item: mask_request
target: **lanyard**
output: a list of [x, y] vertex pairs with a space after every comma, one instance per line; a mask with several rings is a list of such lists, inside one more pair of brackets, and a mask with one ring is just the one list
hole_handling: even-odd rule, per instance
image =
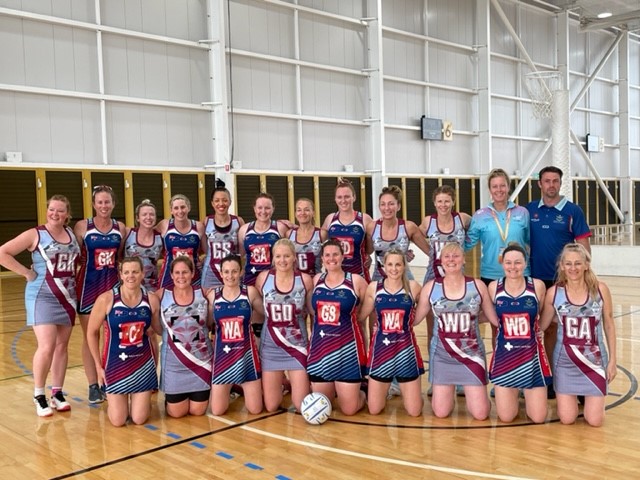
[[507, 209], [507, 213], [505, 225], [505, 229], [503, 230], [499, 220], [494, 210], [490, 209], [492, 215], [498, 229], [500, 236], [504, 245], [506, 242], [509, 232], [511, 213], [511, 209]]

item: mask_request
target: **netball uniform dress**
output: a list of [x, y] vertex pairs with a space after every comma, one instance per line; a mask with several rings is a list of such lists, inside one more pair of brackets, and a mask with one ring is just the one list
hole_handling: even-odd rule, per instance
[[441, 251], [445, 244], [453, 242], [458, 244], [464, 248], [465, 236], [466, 235], [463, 220], [457, 212], [452, 212], [453, 222], [453, 229], [449, 232], [443, 232], [439, 229], [437, 221], [437, 214], [430, 215], [429, 223], [425, 233], [430, 246], [429, 253], [429, 262], [424, 279], [424, 283], [435, 278], [441, 279], [444, 275], [440, 259]]
[[230, 224], [224, 227], [221, 227], [215, 224], [215, 217], [211, 215], [207, 217], [205, 224], [205, 234], [207, 238], [208, 247], [202, 270], [202, 285], [205, 289], [223, 285], [220, 270], [220, 264], [221, 260], [230, 254], [238, 254], [238, 232], [240, 225], [238, 217], [234, 215], [230, 215]]
[[322, 242], [320, 234], [321, 230], [319, 227], [314, 227], [314, 231], [309, 241], [305, 243], [299, 243], [297, 239], [297, 230], [293, 229], [290, 233], [288, 238], [294, 243], [296, 253], [297, 267], [301, 272], [309, 274], [312, 277], [321, 271], [322, 267], [320, 254], [322, 246]]
[[482, 300], [473, 278], [465, 277], [466, 283], [465, 293], [461, 299], [451, 299], [446, 296], [442, 280], [435, 280], [430, 295], [430, 302], [434, 315], [434, 326], [430, 349], [430, 358], [429, 379], [432, 384], [445, 385], [487, 385], [487, 376], [484, 346], [479, 332], [478, 317]]
[[34, 326], [50, 324], [54, 325], [73, 326], [75, 322], [77, 304], [75, 275], [76, 265], [80, 252], [80, 248], [71, 229], [64, 227], [69, 239], [68, 243], [61, 243], [55, 240], [44, 225], [36, 227], [38, 238], [38, 243], [35, 249], [31, 254], [33, 269], [37, 275], [34, 281], [27, 282], [25, 292], [25, 301], [27, 325]]
[[156, 367], [147, 331], [151, 324], [152, 313], [147, 292], [141, 287], [142, 299], [136, 307], [129, 307], [121, 301], [120, 286], [112, 288], [113, 294], [113, 305], [104, 322], [104, 331], [103, 365], [105, 372], [106, 392], [110, 394], [129, 394], [155, 390], [158, 386]]
[[151, 245], [142, 245], [138, 239], [138, 227], [131, 229], [125, 240], [125, 257], [139, 257], [143, 263], [143, 270], [144, 274], [143, 285], [149, 292], [155, 292], [158, 288], [158, 269], [157, 264], [162, 255], [163, 249], [163, 243], [161, 234], [155, 230], [153, 232], [153, 241]]
[[255, 222], [251, 222], [247, 228], [244, 239], [244, 251], [246, 252], [244, 282], [247, 285], [254, 285], [259, 274], [263, 271], [271, 268], [271, 251], [273, 246], [280, 237], [278, 230], [276, 221], [272, 221], [268, 229], [262, 233], [255, 230]]
[[524, 291], [517, 296], [513, 297], [506, 292], [504, 286], [504, 278], [498, 279], [495, 298], [495, 305], [499, 323], [495, 347], [490, 368], [490, 380], [496, 385], [504, 387], [529, 389], [549, 385], [552, 381], [549, 363], [545, 353], [539, 326], [539, 303], [536, 295], [534, 282], [531, 277], [526, 277], [526, 285]]
[[161, 390], [167, 394], [180, 394], [205, 391], [209, 391], [211, 380], [211, 369], [212, 347], [207, 326], [208, 312], [208, 302], [200, 288], [193, 288], [193, 301], [189, 304], [181, 305], [176, 302], [172, 289], [168, 288], [163, 291], [160, 303], [161, 319], [163, 328], [161, 354]]
[[370, 344], [367, 372], [370, 377], [377, 381], [389, 382], [395, 377], [399, 382], [414, 380], [424, 373], [424, 365], [413, 329], [415, 310], [415, 301], [411, 294], [402, 289], [395, 293], [390, 293], [385, 289], [382, 280], [377, 285], [375, 300], [376, 321]]
[[240, 293], [237, 298], [230, 300], [223, 297], [221, 288], [215, 290], [213, 305], [213, 315], [216, 333], [213, 360], [213, 367], [212, 384], [240, 384], [261, 379], [261, 369], [257, 345], [251, 327], [251, 318], [252, 308], [247, 292], [247, 287], [242, 284]]
[[608, 355], [604, 343], [602, 316], [603, 301], [599, 291], [595, 298], [590, 295], [584, 305], [576, 305], [571, 302], [567, 295], [565, 287], [557, 286], [554, 301], [554, 305], [558, 319], [557, 341], [553, 355], [554, 388], [557, 393], [573, 395], [598, 396], [607, 396], [607, 385], [606, 372], [608, 361]]
[[167, 230], [163, 238], [165, 255], [161, 275], [160, 285], [162, 288], [173, 287], [173, 282], [171, 275], [171, 264], [173, 260], [179, 256], [188, 256], [193, 261], [195, 269], [192, 284], [194, 286], [200, 286], [200, 272], [198, 260], [200, 237], [197, 230], [197, 224], [195, 220], [191, 220], [190, 230], [184, 234], [179, 231], [175, 225], [174, 219], [170, 218]]
[[315, 316], [309, 348], [307, 371], [312, 381], [326, 381], [360, 382], [364, 375], [366, 363], [366, 356], [363, 339], [357, 319], [357, 308], [359, 301], [354, 288], [351, 274], [346, 272], [344, 281], [339, 285], [332, 288], [327, 286], [325, 282], [326, 273], [320, 277], [313, 291], [311, 303], [315, 312]]
[[98, 296], [114, 287], [119, 282], [117, 263], [118, 252], [122, 242], [122, 236], [118, 223], [114, 218], [109, 232], [102, 232], [95, 226], [93, 218], [88, 218], [86, 231], [81, 249], [81, 266], [78, 275], [78, 291], [79, 307], [78, 314], [89, 314]]
[[271, 270], [268, 275], [263, 285], [262, 290], [265, 313], [265, 324], [261, 334], [260, 351], [260, 357], [263, 371], [294, 370], [305, 370], [307, 365], [307, 350], [308, 338], [306, 324], [306, 317], [307, 313], [305, 307], [306, 289], [300, 272], [296, 271], [294, 275], [294, 283], [292, 289], [287, 292], [282, 292], [276, 287], [275, 270]]
[[365, 240], [366, 234], [362, 212], [356, 212], [356, 217], [350, 224], [343, 224], [339, 218], [339, 212], [336, 212], [331, 220], [328, 231], [328, 237], [340, 241], [343, 249], [344, 258], [342, 264], [344, 271], [358, 274], [364, 277], [368, 283], [370, 280], [369, 270], [365, 268], [366, 250], [366, 244]]
[[[405, 221], [402, 219], [398, 219], [396, 238], [389, 240], [382, 239], [382, 219], [377, 220], [371, 237], [373, 242], [376, 264], [372, 279], [378, 281], [387, 277], [384, 271], [384, 257], [387, 252], [391, 250], [398, 250], [406, 256], [408, 250], [410, 245], [410, 240], [407, 233]], [[410, 280], [414, 279], [410, 269], [406, 268], [407, 276]]]

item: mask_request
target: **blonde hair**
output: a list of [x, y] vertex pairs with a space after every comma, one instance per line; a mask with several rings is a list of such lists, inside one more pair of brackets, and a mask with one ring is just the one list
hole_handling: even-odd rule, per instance
[[170, 202], [170, 207], [173, 207], [173, 203], [177, 200], [183, 200], [186, 204], [188, 209], [190, 210], [191, 208], [191, 204], [189, 199], [183, 194], [176, 194], [171, 197]]
[[59, 201], [65, 204], [67, 209], [67, 217], [64, 225], [69, 225], [72, 218], [71, 207], [70, 202], [67, 197], [61, 194], [54, 194], [48, 199], [46, 205], [47, 209], [52, 201]]
[[311, 223], [314, 227], [315, 225], [315, 205], [313, 201], [306, 197], [301, 197], [296, 200], [295, 205], [296, 210], [298, 208], [297, 207], [300, 202], [307, 202], [311, 206], [312, 214], [312, 219]]
[[584, 281], [591, 296], [594, 297], [598, 294], [598, 289], [599, 281], [596, 275], [591, 268], [591, 256], [584, 246], [578, 243], [570, 243], [565, 245], [558, 259], [557, 272], [557, 285], [564, 287], [567, 285], [567, 277], [562, 267], [564, 261], [568, 253], [578, 253], [586, 266], [584, 273]]
[[488, 188], [492, 187], [491, 186], [491, 181], [495, 178], [502, 177], [506, 180], [507, 186], [510, 191], [510, 178], [506, 171], [500, 168], [497, 168], [490, 171], [488, 176], [487, 183]]
[[334, 193], [340, 188], [349, 188], [353, 195], [355, 199], [356, 196], [356, 192], [354, 187], [351, 181], [350, 180], [343, 177], [338, 177], [337, 180], [337, 184], [335, 188]]
[[157, 214], [157, 211], [155, 205], [148, 199], [144, 199], [136, 206], [135, 210], [134, 221], [136, 226], [140, 225], [138, 219], [140, 211], [143, 207], [150, 207], [154, 209], [154, 214], [158, 215]]
[[404, 289], [407, 294], [411, 295], [410, 282], [407, 273], [407, 269], [408, 267], [406, 258], [404, 253], [397, 249], [389, 249], [385, 254], [383, 258], [383, 266], [385, 265], [387, 260], [390, 255], [397, 255], [401, 257], [404, 267], [402, 277], [402, 284]]
[[[272, 248], [272, 253], [273, 251], [274, 252], [277, 247], [285, 247], [290, 249], [292, 254], [295, 260], [296, 253], [295, 250], [295, 246], [293, 242], [289, 239], [287, 238], [281, 238], [275, 242]], [[273, 263], [274, 259], [272, 258], [272, 265], [273, 265]], [[296, 264], [294, 261], [294, 269]], [[273, 257], [273, 252], [271, 256]]]
[[441, 257], [446, 253], [447, 253], [451, 250], [456, 250], [463, 254], [464, 254], [464, 251], [462, 247], [459, 243], [455, 242], [447, 242], [442, 248], [440, 253], [440, 257]]

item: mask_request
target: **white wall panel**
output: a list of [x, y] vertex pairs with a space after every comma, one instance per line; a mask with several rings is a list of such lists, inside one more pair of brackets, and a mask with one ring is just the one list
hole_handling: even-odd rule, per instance
[[586, 72], [590, 63], [590, 57], [584, 54], [588, 44], [588, 33], [580, 32], [576, 23], [571, 23], [569, 29], [569, 41], [570, 45], [569, 54], [569, 66], [571, 71]]
[[196, 41], [206, 38], [206, 2], [195, 0], [101, 0], [101, 19], [103, 24], [152, 34], [161, 35], [182, 39]]
[[427, 25], [427, 31], [428, 35], [436, 38], [466, 45], [472, 45], [474, 42], [475, 20], [475, 0], [428, 0]]
[[[513, 38], [506, 29], [502, 20], [498, 15], [493, 7], [490, 8], [490, 32], [489, 32], [491, 47], [490, 51], [513, 57], [518, 56], [518, 51], [515, 42]], [[516, 23], [516, 5], [511, 2], [500, 2], [500, 6], [509, 20], [510, 24], [515, 27]]]
[[[493, 168], [502, 168], [510, 175], [512, 175], [514, 171], [520, 169], [520, 166], [518, 160], [518, 143], [514, 140], [498, 138], [494, 138], [492, 141], [492, 154]], [[481, 185], [481, 188], [485, 188], [485, 185]], [[480, 172], [486, 175], [487, 172]]]
[[197, 167], [211, 162], [211, 150], [206, 146], [210, 144], [211, 128], [209, 116], [206, 112], [189, 111], [166, 108], [124, 104], [107, 104], [107, 129], [110, 163], [116, 165], [135, 165], [185, 167]]
[[428, 173], [427, 163], [428, 149], [429, 143], [434, 144], [437, 142], [429, 142], [421, 139], [419, 131], [390, 129], [386, 127], [385, 132], [385, 147], [386, 169], [388, 174], [394, 174], [402, 172], [414, 174], [421, 174]]
[[295, 70], [294, 66], [252, 58], [242, 57], [234, 57], [232, 63], [232, 82], [229, 86], [233, 88], [233, 107], [266, 111], [281, 113], [295, 113]]
[[494, 134], [503, 135], [517, 135], [516, 126], [517, 117], [515, 107], [515, 102], [507, 100], [493, 98], [491, 104], [492, 115], [491, 120], [492, 122], [491, 129]]
[[[518, 93], [518, 89], [517, 64], [511, 61], [500, 58], [493, 58], [491, 61], [491, 90], [492, 94], [499, 94], [512, 96], [516, 96]], [[522, 91], [522, 95], [526, 95], [526, 91], [524, 85], [519, 89]]]
[[235, 139], [234, 144], [235, 155], [233, 159], [241, 161], [244, 169], [263, 169], [271, 171], [286, 169], [290, 170], [297, 169], [297, 144], [291, 140], [296, 138], [296, 122], [290, 120], [242, 115], [237, 115], [234, 122]]
[[466, 88], [473, 88], [475, 84], [474, 62], [469, 54], [465, 52], [461, 52], [435, 44], [429, 44], [429, 81], [441, 84]]
[[299, 18], [300, 30], [300, 59], [306, 61], [322, 64], [354, 69], [361, 69], [365, 67], [365, 60], [364, 27], [359, 27], [336, 20], [301, 13]]
[[528, 52], [533, 61], [549, 65], [556, 65], [556, 37], [557, 33], [555, 17], [552, 17], [545, 13], [526, 8], [520, 8], [520, 37]]
[[425, 42], [411, 38], [403, 37], [390, 33], [383, 36], [383, 47], [384, 61], [383, 70], [385, 75], [395, 76], [414, 80], [425, 81]]
[[365, 159], [366, 145], [366, 127], [342, 125], [336, 125], [314, 122], [304, 122], [303, 127], [304, 157], [307, 170], [316, 171], [342, 171], [345, 164], [353, 165], [355, 171], [363, 171], [367, 166]]
[[342, 73], [318, 70], [310, 68], [304, 68], [301, 72], [302, 98], [302, 114], [308, 115], [361, 121], [367, 116], [366, 82], [364, 78]]
[[3, 83], [25, 85], [25, 65], [24, 48], [23, 25], [21, 20], [0, 16], [0, 82]]
[[425, 0], [382, 0], [382, 14], [384, 25], [393, 28], [417, 34], [426, 34], [425, 17], [424, 12]]
[[227, 40], [227, 47], [289, 58], [294, 58], [293, 25], [293, 10], [272, 6], [260, 1], [242, 0], [234, 0], [229, 3], [231, 24], [230, 29], [230, 36]]
[[[392, 124], [420, 126], [420, 117], [426, 114], [424, 107], [425, 88], [420, 86], [391, 81], [385, 81], [384, 88], [384, 96], [385, 102], [384, 107], [386, 123]], [[388, 134], [389, 130], [385, 132]]]
[[[363, 6], [365, 2], [360, 1], [330, 0], [299, 0], [297, 3], [302, 6], [308, 7], [330, 13], [337, 14], [354, 18], [361, 18], [366, 16], [363, 12]], [[295, 3], [291, 0], [287, 0], [291, 3]]]
[[[611, 33], [589, 32], [588, 36], [590, 53], [589, 57], [590, 63], [590, 67], [588, 73], [591, 73], [600, 62], [606, 52], [614, 41], [615, 37]], [[609, 79], [613, 79], [617, 78], [618, 73], [618, 59], [617, 55], [611, 55], [603, 67], [599, 74], [599, 77]]]
[[96, 161], [99, 153], [99, 112], [97, 102], [84, 100], [5, 92], [0, 92], [0, 151], [22, 151], [24, 162], [53, 163], [80, 163]]
[[451, 120], [454, 125], [454, 129], [473, 131], [476, 129], [477, 120], [474, 115], [473, 96], [469, 94], [465, 93], [446, 91], [434, 88], [430, 90], [430, 115], [436, 118]]

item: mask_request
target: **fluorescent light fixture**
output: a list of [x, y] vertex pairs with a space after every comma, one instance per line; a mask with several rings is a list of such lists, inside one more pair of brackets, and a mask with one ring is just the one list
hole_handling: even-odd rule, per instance
[[597, 18], [602, 19], [608, 18], [612, 16], [612, 13], [610, 12], [602, 12], [597, 15]]

